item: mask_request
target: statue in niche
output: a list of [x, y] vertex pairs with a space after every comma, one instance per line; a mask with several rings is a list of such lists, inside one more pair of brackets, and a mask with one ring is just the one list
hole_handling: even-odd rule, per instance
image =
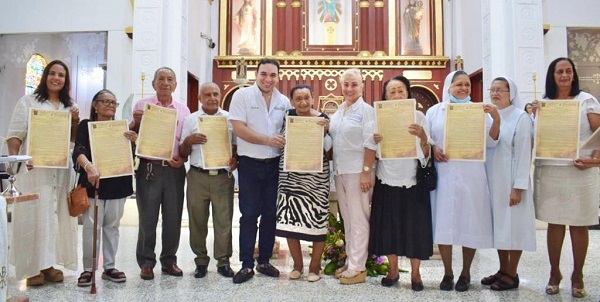
[[252, 0], [244, 0], [244, 3], [234, 17], [234, 23], [236, 24], [240, 39], [238, 43], [238, 54], [249, 55], [256, 54], [255, 44], [256, 38], [256, 29], [258, 21], [257, 12], [252, 4]]
[[317, 9], [317, 13], [319, 17], [320, 22], [324, 24], [325, 28], [325, 45], [335, 45], [337, 40], [336, 35], [336, 29], [337, 25], [340, 21], [340, 15], [342, 15], [342, 3], [338, 0], [323, 0], [318, 2]]
[[405, 44], [405, 53], [414, 55], [417, 54], [422, 54], [422, 47], [419, 39], [421, 22], [424, 12], [424, 5], [422, 0], [417, 1], [415, 0], [409, 0], [404, 10], [404, 23], [406, 31], [406, 34], [408, 38]]

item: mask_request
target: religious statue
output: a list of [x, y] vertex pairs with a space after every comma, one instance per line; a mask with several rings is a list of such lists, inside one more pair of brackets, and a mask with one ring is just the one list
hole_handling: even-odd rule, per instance
[[333, 45], [337, 44], [337, 37], [336, 30], [337, 25], [340, 21], [340, 17], [342, 14], [342, 5], [339, 0], [322, 0], [318, 2], [317, 9], [317, 13], [319, 16], [319, 21], [324, 24], [325, 29], [324, 36], [324, 45]]
[[337, 0], [323, 0], [318, 2], [318, 7], [317, 12], [320, 16], [320, 22], [324, 23], [328, 22], [332, 22], [337, 23], [340, 21], [339, 15], [343, 14], [342, 13], [341, 3]]
[[256, 54], [255, 44], [256, 34], [256, 29], [258, 21], [258, 14], [256, 10], [252, 4], [252, 0], [244, 0], [244, 3], [234, 17], [234, 22], [236, 25], [238, 32], [240, 36], [240, 39], [237, 45], [238, 47], [238, 54], [248, 55], [249, 54]]
[[422, 47], [419, 40], [421, 20], [423, 16], [424, 12], [424, 6], [423, 1], [409, 0], [404, 11], [404, 23], [408, 40], [405, 44], [405, 49], [407, 54], [422, 54]]

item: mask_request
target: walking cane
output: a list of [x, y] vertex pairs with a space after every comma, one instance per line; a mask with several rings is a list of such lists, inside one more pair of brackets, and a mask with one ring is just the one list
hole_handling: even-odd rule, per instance
[[91, 287], [90, 294], [96, 294], [96, 282], [95, 278], [97, 266], [97, 230], [98, 208], [98, 204], [97, 206], [98, 198], [98, 190], [96, 187], [95, 191], [94, 204], [94, 214], [93, 231], [94, 229], [93, 236], [93, 252], [92, 275], [92, 283]]

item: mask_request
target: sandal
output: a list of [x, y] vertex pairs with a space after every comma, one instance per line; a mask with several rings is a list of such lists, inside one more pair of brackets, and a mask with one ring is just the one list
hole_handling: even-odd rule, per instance
[[499, 271], [493, 275], [488, 276], [481, 279], [481, 283], [482, 285], [486, 285], [488, 286], [493, 284], [501, 277], [499, 276], [503, 274], [501, 271]]
[[[496, 282], [491, 285], [490, 289], [497, 291], [502, 291], [506, 290], [515, 289], [519, 287], [519, 281], [518, 274], [514, 277], [509, 276], [511, 275], [505, 274], [503, 273], [501, 277], [496, 280]], [[507, 282], [506, 279], [507, 279], [513, 282], [511, 283]]]
[[43, 270], [41, 270], [41, 272], [44, 276], [45, 281], [50, 282], [61, 282], [64, 280], [64, 276], [62, 271], [51, 267], [50, 268]]
[[26, 279], [26, 285], [29, 286], [40, 286], [45, 284], [45, 282], [44, 275], [41, 273], [37, 275]]
[[84, 271], [80, 276], [78, 279], [78, 283], [76, 284], [80, 287], [84, 287], [89, 286], [92, 284], [92, 272], [86, 271]]
[[107, 280], [118, 283], [125, 282], [126, 280], [126, 275], [122, 272], [115, 268], [111, 268], [104, 271], [102, 275], [102, 279]]

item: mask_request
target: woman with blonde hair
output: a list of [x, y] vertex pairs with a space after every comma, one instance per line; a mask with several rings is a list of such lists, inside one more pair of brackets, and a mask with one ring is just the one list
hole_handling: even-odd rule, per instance
[[339, 278], [342, 284], [353, 284], [365, 282], [366, 276], [366, 270], [365, 266], [368, 254], [370, 203], [374, 181], [375, 153], [376, 146], [373, 140], [374, 120], [374, 110], [362, 97], [364, 86], [360, 69], [348, 69], [341, 75], [340, 79], [344, 101], [332, 117], [329, 132], [333, 142], [333, 167], [335, 178], [335, 184], [338, 196], [340, 211], [344, 221], [346, 244], [347, 263], [336, 271], [335, 276]]

